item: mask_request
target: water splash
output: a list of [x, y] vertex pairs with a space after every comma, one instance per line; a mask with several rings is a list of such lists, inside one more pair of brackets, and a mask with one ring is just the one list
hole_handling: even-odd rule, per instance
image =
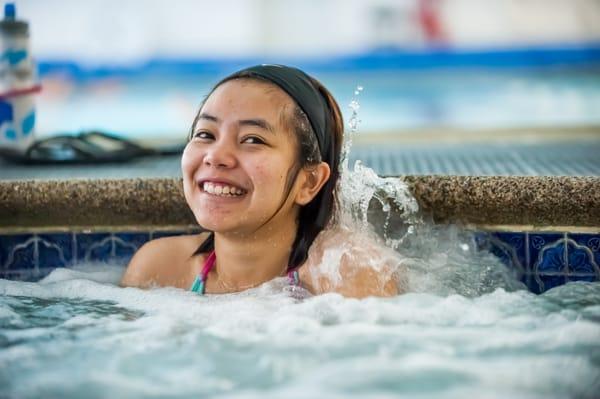
[[344, 143], [342, 149], [341, 160], [342, 158], [341, 167], [342, 171], [348, 170], [349, 155], [352, 145], [354, 135], [358, 130], [358, 125], [362, 122], [358, 116], [358, 112], [360, 108], [360, 105], [358, 97], [363, 92], [363, 87], [359, 85], [355, 89], [353, 98], [349, 104], [349, 108], [351, 109], [351, 115], [348, 124], [350, 130], [345, 132], [344, 137]]
[[372, 169], [362, 164], [360, 160], [356, 161], [352, 169], [348, 166], [354, 137], [361, 122], [358, 114], [360, 107], [359, 97], [363, 90], [363, 86], [357, 86], [349, 106], [351, 113], [348, 124], [350, 130], [345, 134], [343, 147], [340, 183], [338, 189], [341, 204], [338, 219], [341, 224], [349, 228], [371, 229], [381, 236], [389, 247], [397, 249], [407, 235], [414, 231], [414, 225], [421, 222], [418, 212], [419, 208], [416, 200], [404, 182], [398, 178], [378, 176]]
[[487, 252], [478, 250], [474, 244], [473, 235], [454, 226], [438, 226], [427, 222], [419, 210], [418, 203], [405, 182], [398, 177], [381, 177], [358, 159], [351, 168], [349, 163], [354, 137], [358, 132], [361, 121], [359, 117], [360, 104], [359, 97], [364, 88], [358, 86], [349, 105], [351, 113], [343, 142], [339, 184], [337, 188], [339, 207], [334, 224], [323, 231], [311, 248], [309, 259], [320, 265], [311, 274], [314, 287], [321, 279], [328, 280], [333, 286], [342, 285], [341, 269], [345, 258], [351, 257], [351, 270], [345, 269], [344, 279], [360, 279], [361, 267], [366, 266], [375, 271], [381, 288], [393, 274], [398, 282], [399, 291], [427, 292], [448, 295], [455, 293], [470, 297], [490, 292], [499, 287], [509, 290], [519, 289], [524, 287], [499, 260]]

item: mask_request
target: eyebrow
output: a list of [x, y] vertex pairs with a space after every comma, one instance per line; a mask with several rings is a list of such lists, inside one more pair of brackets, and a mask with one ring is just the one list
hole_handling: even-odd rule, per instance
[[201, 113], [198, 118], [199, 120], [201, 119], [208, 120], [214, 122], [219, 122], [219, 119], [216, 117], [205, 113]]
[[263, 129], [268, 131], [272, 133], [276, 132], [275, 131], [271, 124], [269, 124], [266, 120], [262, 119], [245, 119], [238, 122], [240, 126], [255, 126]]
[[[238, 121], [239, 126], [255, 126], [275, 134], [275, 128], [265, 120], [260, 118], [253, 118], [251, 119], [243, 119]], [[212, 122], [219, 123], [220, 119], [215, 116], [206, 113], [202, 113], [199, 115], [199, 119], [207, 120]]]

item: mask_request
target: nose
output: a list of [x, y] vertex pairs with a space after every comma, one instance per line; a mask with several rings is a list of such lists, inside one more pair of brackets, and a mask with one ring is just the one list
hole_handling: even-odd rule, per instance
[[207, 151], [204, 157], [204, 163], [205, 165], [217, 168], [231, 168], [235, 167], [237, 161], [236, 160], [234, 151], [229, 144], [223, 140], [213, 143]]

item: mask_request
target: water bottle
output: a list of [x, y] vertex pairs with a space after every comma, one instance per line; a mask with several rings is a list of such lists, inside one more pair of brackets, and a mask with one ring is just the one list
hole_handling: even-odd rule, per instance
[[6, 3], [4, 9], [4, 19], [0, 20], [0, 48], [1, 52], [0, 65], [0, 150], [23, 153], [34, 140], [35, 112], [35, 94], [40, 91], [41, 87], [37, 81], [37, 75], [34, 62], [31, 57], [29, 49], [29, 26], [27, 22], [17, 19], [15, 5], [11, 3]]

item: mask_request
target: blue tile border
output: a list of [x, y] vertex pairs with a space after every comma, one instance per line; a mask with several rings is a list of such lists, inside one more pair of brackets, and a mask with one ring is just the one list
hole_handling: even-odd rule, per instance
[[515, 271], [518, 278], [534, 293], [541, 293], [559, 285], [572, 281], [600, 281], [600, 234], [537, 231], [535, 232], [475, 232], [474, 237], [475, 244], [478, 249], [488, 251], [498, 257], [501, 262]]
[[112, 253], [111, 233], [84, 233], [75, 233], [75, 241], [74, 248], [76, 255], [77, 262], [104, 261], [108, 261]]
[[73, 233], [54, 233], [50, 234], [39, 234], [38, 237], [41, 245], [38, 245], [38, 251], [39, 255], [38, 264], [38, 268], [46, 268], [67, 267], [74, 264], [73, 239]]
[[37, 267], [36, 260], [36, 242], [34, 234], [15, 234], [17, 235], [4, 236], [0, 237], [0, 260], [3, 271], [26, 269], [32, 269]]
[[[573, 245], [580, 249], [587, 255], [586, 262], [588, 262], [596, 275], [600, 274], [600, 235], [584, 234], [569, 234], [568, 238], [573, 241]], [[570, 250], [568, 254], [570, 262], [579, 262], [580, 260], [572, 255]], [[577, 271], [579, 267], [574, 265], [573, 269]]]
[[515, 277], [523, 282], [528, 286], [530, 286], [531, 273], [527, 257], [528, 238], [526, 233], [500, 232], [476, 232], [474, 237], [476, 248], [489, 252], [496, 256], [501, 262], [515, 272]]
[[[82, 262], [111, 262], [126, 265], [137, 249], [149, 240], [169, 236], [199, 233], [199, 228], [189, 228], [181, 230], [162, 230], [135, 232], [128, 231], [114, 232], [56, 232], [8, 234], [0, 234], [0, 278], [34, 281], [44, 276], [53, 269], [59, 267], [69, 267]], [[600, 234], [553, 232], [474, 232], [473, 238], [477, 248], [492, 253], [504, 264], [515, 271], [516, 276], [527, 285], [532, 292], [539, 293], [570, 281], [600, 281]]]
[[115, 233], [113, 236], [113, 256], [117, 258], [129, 260], [142, 245], [149, 241], [150, 237], [150, 233]]
[[[47, 275], [52, 269], [60, 267], [69, 267], [84, 262], [106, 262], [117, 263], [125, 265], [137, 250], [153, 236], [158, 237], [163, 236], [163, 231], [145, 232], [56, 232], [9, 234], [0, 234], [0, 278], [19, 280], [34, 281]], [[166, 235], [173, 235], [190, 234], [198, 231], [187, 229], [180, 231], [169, 231]]]

